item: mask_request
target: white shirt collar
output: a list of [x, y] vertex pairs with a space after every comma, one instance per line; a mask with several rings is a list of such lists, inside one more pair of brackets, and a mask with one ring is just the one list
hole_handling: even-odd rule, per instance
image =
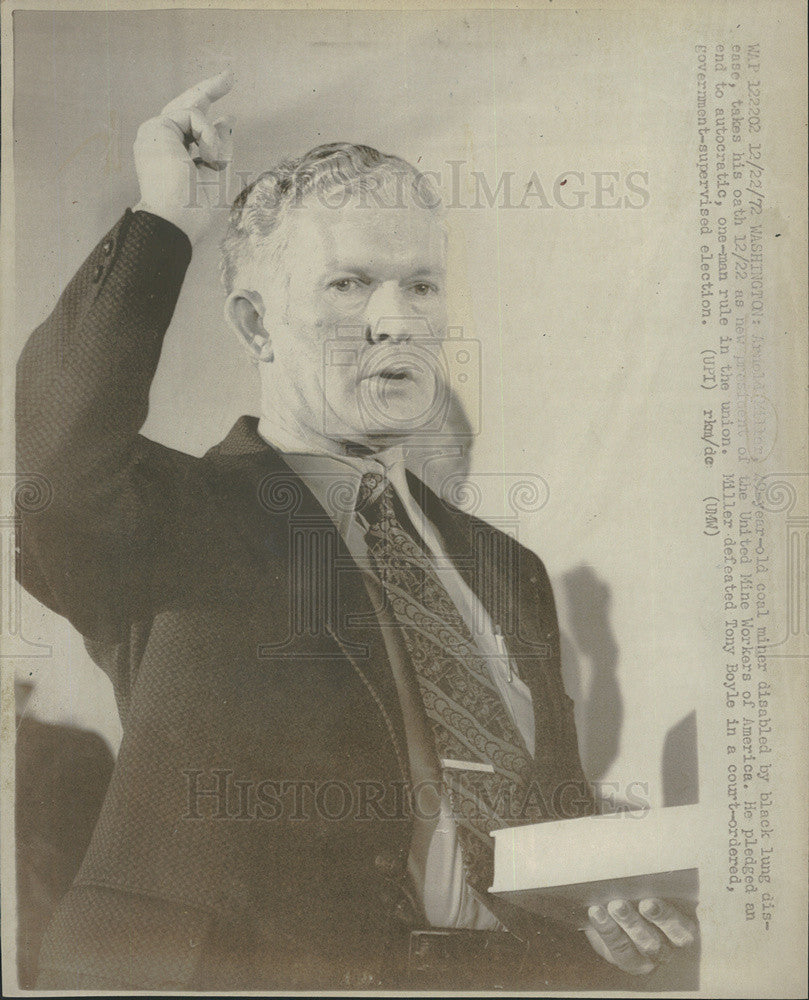
[[406, 478], [404, 446], [394, 445], [370, 454], [353, 454], [341, 442], [310, 438], [277, 420], [262, 416], [259, 421], [258, 432], [261, 437], [280, 452], [291, 469], [302, 478], [317, 500], [345, 537], [351, 528], [354, 518], [354, 509], [361, 479], [366, 472], [379, 472], [387, 477], [408, 507], [413, 504]]

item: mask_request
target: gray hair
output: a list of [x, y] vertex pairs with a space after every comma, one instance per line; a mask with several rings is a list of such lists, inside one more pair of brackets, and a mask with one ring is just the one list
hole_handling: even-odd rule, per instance
[[[276, 264], [286, 245], [281, 233], [283, 223], [292, 208], [305, 198], [313, 196], [330, 209], [344, 207], [352, 197], [358, 196], [362, 205], [367, 205], [366, 198], [383, 207], [406, 207], [406, 196], [415, 206], [437, 210], [441, 207], [441, 197], [431, 180], [402, 158], [380, 152], [372, 147], [341, 142], [319, 145], [300, 157], [286, 160], [260, 175], [239, 194], [231, 207], [227, 231], [221, 245], [221, 277], [227, 294], [233, 290], [239, 270], [253, 261], [258, 250], [267, 253]], [[329, 198], [340, 192], [340, 204]]]

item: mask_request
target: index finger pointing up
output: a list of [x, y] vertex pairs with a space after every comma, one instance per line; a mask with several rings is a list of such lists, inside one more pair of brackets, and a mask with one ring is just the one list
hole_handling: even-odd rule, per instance
[[231, 90], [234, 80], [234, 75], [231, 70], [226, 70], [194, 85], [167, 104], [162, 110], [161, 114], [168, 114], [175, 110], [195, 107], [205, 113], [213, 102], [224, 96]]

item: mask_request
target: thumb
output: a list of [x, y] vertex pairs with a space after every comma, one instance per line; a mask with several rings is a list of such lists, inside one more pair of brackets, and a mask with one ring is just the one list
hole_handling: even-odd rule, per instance
[[222, 169], [233, 159], [233, 131], [236, 120], [234, 116], [226, 116], [216, 120], [213, 124], [213, 129], [216, 135], [217, 140], [216, 147], [216, 165], [218, 169]]
[[221, 130], [223, 134], [230, 134], [235, 126], [237, 119], [235, 115], [225, 115], [217, 118], [214, 122], [214, 127], [219, 131]]

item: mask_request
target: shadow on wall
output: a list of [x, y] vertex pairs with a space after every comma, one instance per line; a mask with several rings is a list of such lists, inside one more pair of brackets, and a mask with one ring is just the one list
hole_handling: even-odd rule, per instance
[[663, 796], [662, 801], [663, 806], [674, 806], [696, 804], [699, 799], [697, 723], [696, 709], [682, 718], [677, 724], [670, 728], [665, 738], [662, 757], [661, 774]]
[[[567, 604], [570, 635], [562, 635], [562, 670], [566, 689], [576, 704], [580, 751], [584, 771], [589, 781], [598, 782], [607, 772], [619, 753], [623, 718], [623, 704], [618, 677], [619, 648], [610, 623], [610, 588], [585, 564], [563, 574], [562, 589]], [[692, 711], [669, 729], [664, 738], [661, 760], [661, 802], [664, 807], [698, 803], [698, 755], [696, 711]], [[583, 679], [590, 677], [588, 688], [583, 690]]]
[[88, 846], [113, 769], [112, 755], [104, 739], [97, 734], [68, 726], [45, 723], [25, 716], [25, 706], [31, 692], [31, 686], [19, 684], [16, 688], [17, 714], [16, 760], [16, 843], [18, 914], [18, 980], [22, 989], [33, 989], [37, 959], [43, 935], [56, 906], [73, 881]]
[[[623, 704], [617, 676], [619, 649], [609, 621], [610, 588], [597, 577], [590, 567], [582, 565], [562, 575], [562, 586], [568, 610], [568, 625], [571, 635], [562, 635], [562, 662], [565, 687], [576, 704], [581, 759], [584, 771], [590, 781], [597, 782], [602, 778], [618, 755], [623, 714]], [[586, 691], [582, 689], [582, 680], [586, 673], [580, 657], [588, 659], [590, 683]]]

